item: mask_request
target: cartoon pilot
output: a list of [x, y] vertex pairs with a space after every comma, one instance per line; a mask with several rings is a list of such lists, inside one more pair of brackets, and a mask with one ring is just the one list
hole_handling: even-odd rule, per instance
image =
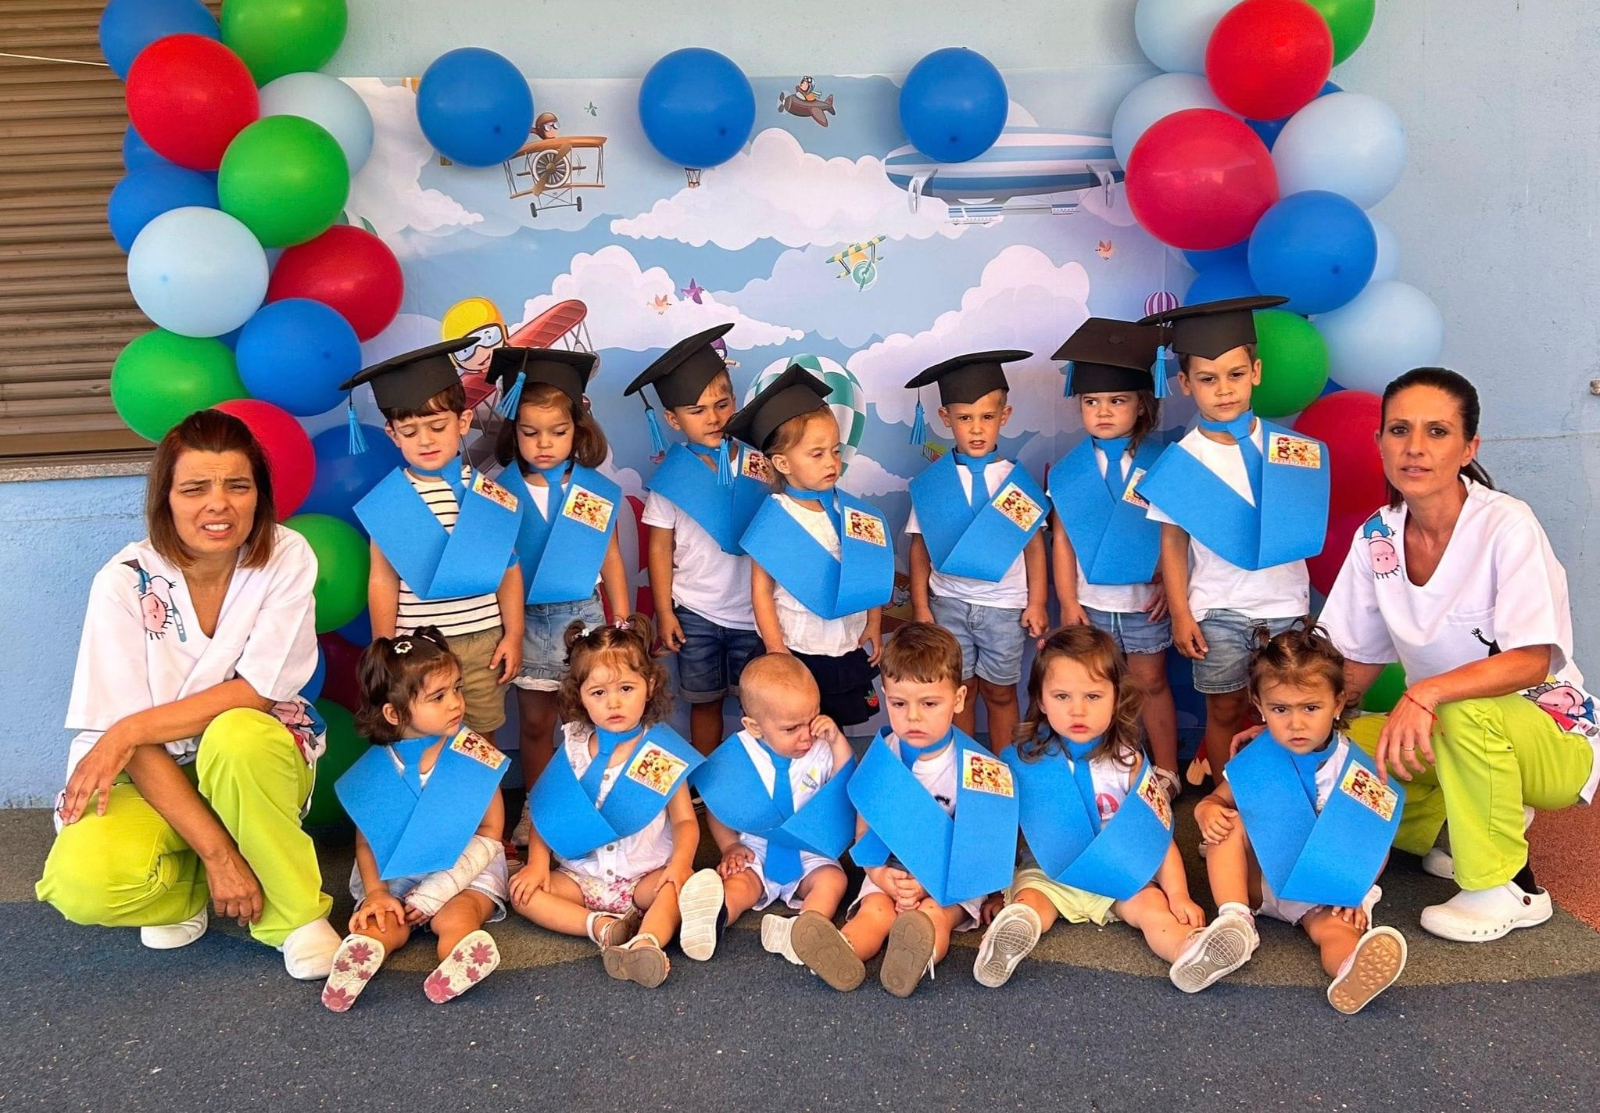
[[534, 122], [533, 131], [536, 136], [542, 140], [555, 137], [559, 131], [558, 117], [552, 112], [543, 112], [538, 115]]

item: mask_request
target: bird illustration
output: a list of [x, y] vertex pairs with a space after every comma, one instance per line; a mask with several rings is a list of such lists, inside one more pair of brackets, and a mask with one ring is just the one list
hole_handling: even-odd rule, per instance
[[1098, 241], [1096, 250], [1098, 255], [1103, 259], [1107, 259], [1111, 258], [1114, 252], [1114, 245], [1112, 241], [1108, 240]]
[[664, 314], [671, 305], [669, 295], [665, 294], [655, 295], [651, 306], [659, 314]]

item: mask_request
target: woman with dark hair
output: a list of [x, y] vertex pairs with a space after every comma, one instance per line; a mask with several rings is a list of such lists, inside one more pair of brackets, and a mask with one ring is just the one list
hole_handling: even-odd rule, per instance
[[1360, 527], [1320, 617], [1347, 662], [1347, 700], [1355, 704], [1388, 661], [1402, 664], [1408, 685], [1375, 741], [1378, 768], [1406, 782], [1405, 814], [1394, 845], [1422, 855], [1427, 872], [1456, 880], [1463, 892], [1421, 914], [1423, 929], [1462, 943], [1486, 941], [1549, 919], [1552, 904], [1529, 870], [1525, 830], [1534, 810], [1553, 810], [1592, 799], [1600, 773], [1595, 705], [1572, 658], [1572, 626], [1566, 574], [1529, 506], [1495, 489], [1478, 461], [1480, 408], [1476, 389], [1458, 373], [1440, 368], [1417, 368], [1391, 382], [1384, 392], [1378, 439], [1390, 500]]
[[151, 468], [146, 497], [147, 539], [125, 546], [96, 576], [92, 584], [65, 726], [78, 732], [69, 746], [67, 783], [57, 805], [58, 834], [35, 893], [75, 923], [140, 928], [143, 944], [159, 950], [185, 946], [205, 933], [208, 896], [218, 915], [249, 925], [253, 938], [281, 950], [292, 977], [323, 979], [341, 939], [326, 919], [332, 901], [323, 892], [314, 847], [300, 825], [300, 812], [311, 791], [325, 731], [314, 709], [298, 695], [317, 665], [313, 604], [316, 559], [302, 537], [276, 523], [269, 472], [261, 448], [241, 420], [215, 410], [192, 414], [162, 438]]

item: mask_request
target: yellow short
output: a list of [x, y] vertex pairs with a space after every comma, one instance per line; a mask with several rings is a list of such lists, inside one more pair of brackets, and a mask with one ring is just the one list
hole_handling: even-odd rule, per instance
[[1007, 896], [1008, 903], [1015, 900], [1021, 889], [1032, 889], [1046, 897], [1062, 918], [1071, 923], [1092, 923], [1102, 926], [1119, 920], [1113, 911], [1114, 899], [1055, 882], [1038, 868], [1022, 868], [1017, 871]]
[[500, 668], [490, 668], [490, 660], [496, 646], [503, 636], [503, 627], [496, 626], [488, 630], [448, 637], [447, 644], [460, 661], [462, 670], [463, 692], [466, 708], [464, 719], [466, 726], [479, 733], [494, 732], [506, 722], [505, 686], [498, 682]]

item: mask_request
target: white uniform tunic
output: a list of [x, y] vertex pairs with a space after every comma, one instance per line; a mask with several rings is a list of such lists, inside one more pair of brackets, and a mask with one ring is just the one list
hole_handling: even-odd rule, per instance
[[1572, 657], [1572, 627], [1567, 578], [1531, 508], [1518, 499], [1466, 479], [1467, 497], [1439, 565], [1425, 586], [1414, 585], [1407, 575], [1404, 536], [1407, 507], [1379, 509], [1356, 533], [1345, 561], [1320, 617], [1337, 648], [1350, 660], [1372, 664], [1399, 661], [1410, 684], [1433, 677], [1499, 652], [1529, 646], [1552, 646], [1549, 681], [1521, 693], [1549, 711], [1562, 727], [1584, 735], [1596, 749], [1594, 769], [1580, 796], [1592, 802], [1600, 775], [1600, 727], [1596, 726], [1595, 704]]
[[[753, 869], [763, 882], [763, 896], [754, 909], [759, 910], [782, 898], [790, 908], [799, 908], [802, 902], [796, 895], [799, 886], [814, 870], [827, 865], [838, 865], [831, 859], [806, 851], [800, 851], [801, 878], [782, 886], [766, 877], [765, 868], [768, 840], [760, 836], [739, 832], [741, 842], [755, 854]], [[831, 746], [819, 739], [814, 741], [810, 750], [802, 757], [792, 760], [788, 772], [788, 789], [791, 794], [793, 810], [798, 812], [833, 775], [834, 770]], [[769, 753], [748, 731], [740, 731], [737, 735], [768, 794], [775, 794], [776, 769]]]
[[[624, 838], [598, 847], [582, 858], [572, 859], [558, 858], [559, 864], [568, 871], [609, 885], [621, 880], [639, 878], [666, 865], [673, 851], [673, 835], [664, 802], [662, 810], [640, 830]], [[594, 728], [574, 723], [562, 723], [563, 745], [575, 777], [581, 780], [593, 760], [588, 749]], [[627, 762], [617, 762], [608, 767], [603, 774], [596, 802], [597, 807], [602, 806]]]

